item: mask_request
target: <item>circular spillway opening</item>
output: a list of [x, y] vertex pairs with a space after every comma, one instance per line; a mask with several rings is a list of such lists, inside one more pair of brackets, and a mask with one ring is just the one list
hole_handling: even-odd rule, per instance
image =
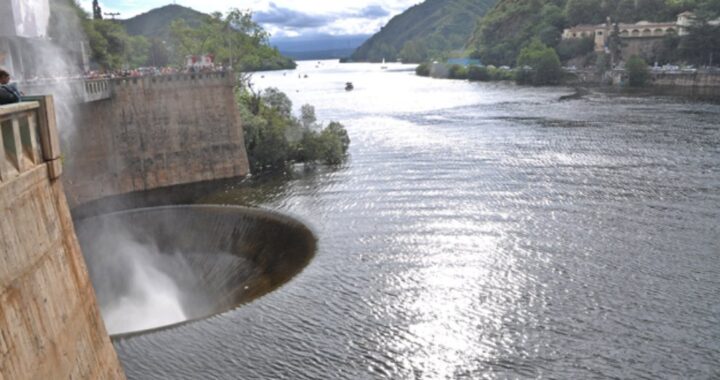
[[151, 331], [222, 313], [270, 292], [288, 281], [305, 267], [315, 253], [316, 237], [303, 223], [289, 217], [262, 210], [230, 206], [173, 206], [139, 209], [103, 215], [81, 220], [76, 223], [77, 233], [106, 326], [110, 335], [116, 337]]

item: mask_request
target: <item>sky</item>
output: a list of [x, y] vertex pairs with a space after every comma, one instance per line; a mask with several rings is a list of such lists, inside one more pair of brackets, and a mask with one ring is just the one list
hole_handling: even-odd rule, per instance
[[[204, 13], [225, 12], [230, 8], [252, 11], [255, 21], [259, 23], [274, 37], [287, 37], [310, 36], [320, 34], [342, 35], [363, 34], [374, 34], [394, 16], [423, 0], [271, 0], [238, 0], [234, 1], [220, 0], [98, 0], [104, 13], [121, 13], [117, 18], [126, 19], [165, 5], [175, 3]], [[92, 8], [92, 0], [78, 0], [89, 13]]]

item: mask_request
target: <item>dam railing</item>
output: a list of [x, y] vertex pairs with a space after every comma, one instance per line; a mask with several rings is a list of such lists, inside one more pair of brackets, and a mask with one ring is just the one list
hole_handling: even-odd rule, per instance
[[50, 179], [57, 179], [62, 173], [60, 146], [56, 122], [53, 98], [49, 96], [29, 97], [29, 101], [8, 105], [0, 106], [0, 184], [7, 182], [40, 165], [47, 163]]
[[160, 84], [167, 87], [192, 85], [191, 81], [224, 81], [234, 78], [231, 72], [216, 72], [182, 73], [157, 75], [135, 76], [109, 78], [87, 79], [80, 78], [54, 79], [20, 83], [19, 87], [25, 93], [31, 95], [52, 94], [74, 103], [89, 103], [112, 98], [115, 94], [115, 86], [133, 86], [137, 85], [146, 86], [156, 86]]

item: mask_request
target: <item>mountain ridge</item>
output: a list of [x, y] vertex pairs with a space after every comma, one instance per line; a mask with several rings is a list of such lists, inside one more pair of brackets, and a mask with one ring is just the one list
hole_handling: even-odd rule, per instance
[[441, 58], [449, 55], [454, 51], [459, 51], [463, 50], [477, 23], [479, 17], [483, 16], [498, 0], [427, 0], [422, 3], [412, 6], [404, 12], [394, 17], [378, 32], [356, 50], [350, 58], [354, 61], [379, 61], [383, 59], [392, 60], [401, 59], [408, 62], [418, 62], [433, 58]]
[[179, 19], [183, 19], [189, 26], [196, 27], [200, 25], [209, 15], [190, 8], [174, 4], [169, 4], [138, 15], [131, 18], [119, 21], [126, 29], [129, 35], [134, 36], [141, 35], [147, 38], [167, 39], [170, 35], [170, 25], [172, 21]]

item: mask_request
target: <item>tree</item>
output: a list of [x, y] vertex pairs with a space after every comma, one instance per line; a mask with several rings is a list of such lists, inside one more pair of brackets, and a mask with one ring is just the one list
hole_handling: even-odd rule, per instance
[[468, 79], [468, 71], [466, 67], [461, 65], [455, 64], [454, 64], [449, 67], [448, 74], [448, 78], [453, 79]]
[[611, 59], [609, 54], [602, 52], [597, 55], [595, 66], [596, 72], [599, 75], [603, 75], [607, 71], [611, 69]]
[[557, 53], [562, 62], [578, 57], [586, 55], [593, 52], [595, 45], [594, 38], [585, 37], [587, 38], [575, 39], [570, 39], [562, 40], [556, 48]]
[[569, 25], [590, 24], [598, 24], [604, 21], [606, 16], [602, 14], [601, 1], [593, 0], [568, 0], [566, 4], [565, 11]]
[[170, 62], [170, 52], [165, 41], [162, 41], [156, 38], [151, 38], [149, 42], [148, 61], [148, 65], [158, 67], [162, 67], [167, 66]]
[[472, 81], [490, 81], [491, 77], [490, 73], [487, 67], [483, 66], [470, 66], [468, 69], [468, 79]]
[[313, 107], [309, 105], [302, 106], [300, 121], [291, 114], [292, 104], [289, 98], [277, 89], [268, 89], [256, 94], [247, 82], [242, 82], [237, 91], [237, 103], [243, 121], [245, 143], [251, 170], [255, 172], [284, 170], [290, 162], [301, 162], [313, 165], [316, 161], [334, 165], [341, 163], [345, 158], [350, 142], [347, 132], [340, 123], [332, 122], [324, 129], [317, 125]]
[[129, 37], [121, 25], [115, 22], [107, 20], [84, 20], [83, 25], [89, 42], [91, 53], [91, 60], [103, 69], [110, 70], [120, 69], [125, 62], [127, 45]]
[[679, 54], [688, 61], [700, 65], [711, 65], [720, 61], [720, 25], [713, 25], [709, 23], [707, 19], [697, 18], [694, 22], [688, 29], [688, 34], [682, 38], [679, 44]]
[[149, 60], [150, 44], [144, 36], [127, 36], [126, 45], [124, 52], [124, 63], [129, 67], [134, 68], [147, 65]]
[[295, 63], [284, 57], [275, 49], [268, 45], [268, 35], [260, 25], [252, 21], [252, 14], [248, 12], [242, 12], [236, 9], [231, 9], [225, 16], [217, 11], [205, 19], [199, 27], [192, 27], [182, 20], [173, 21], [171, 25], [171, 41], [176, 48], [176, 59], [181, 60], [187, 55], [198, 55], [211, 54], [215, 57], [215, 61], [238, 71], [249, 71], [265, 69], [295, 68]]
[[522, 49], [517, 59], [517, 66], [522, 70], [528, 68], [531, 73], [531, 83], [534, 85], [549, 85], [560, 84], [562, 77], [562, 67], [558, 56], [555, 50], [545, 45], [538, 39], [534, 39], [529, 45]]
[[313, 127], [317, 120], [316, 118], [314, 105], [306, 104], [301, 107], [301, 120], [303, 127], [304, 127], [309, 129]]
[[428, 63], [422, 63], [416, 67], [415, 71], [417, 76], [423, 76], [427, 77], [430, 76], [430, 64]]
[[676, 34], [669, 34], [664, 36], [662, 40], [655, 48], [652, 53], [652, 57], [653, 61], [662, 64], [680, 61], [680, 47], [679, 49], [681, 38]]
[[93, 0], [92, 6], [93, 8], [93, 19], [98, 20], [102, 20], [103, 18], [102, 14], [102, 10], [100, 6], [99, 5], [98, 0]]
[[616, 64], [622, 60], [622, 50], [625, 45], [621, 38], [619, 28], [619, 23], [614, 23], [612, 31], [608, 37], [608, 49], [610, 53], [610, 57], [611, 67], [615, 67]]
[[281, 116], [287, 118], [291, 117], [292, 111], [292, 103], [288, 96], [277, 88], [268, 88], [262, 92], [261, 98], [267, 108], [269, 108], [276, 112]]
[[665, 0], [635, 0], [635, 14], [640, 15], [643, 20], [656, 21], [661, 21], [665, 15], [664, 14], [665, 4]]
[[[143, 36], [130, 37], [121, 23], [102, 19], [102, 13], [97, 1], [94, 2], [92, 18], [73, 0], [55, 0], [50, 2], [50, 18], [48, 26], [48, 35], [53, 42], [63, 47], [66, 51], [79, 56], [86, 53], [79, 48], [82, 42], [86, 42], [90, 49], [89, 53], [91, 62], [95, 67], [105, 70], [113, 70], [125, 67], [135, 67], [147, 64], [150, 44]], [[75, 61], [81, 61], [77, 57]]]
[[537, 33], [538, 37], [545, 45], [552, 46], [557, 46], [561, 42], [562, 30], [554, 26], [545, 26]]
[[626, 68], [629, 78], [629, 85], [632, 87], [641, 87], [646, 84], [650, 77], [648, 66], [644, 60], [638, 56], [634, 55], [628, 59], [626, 64]]

